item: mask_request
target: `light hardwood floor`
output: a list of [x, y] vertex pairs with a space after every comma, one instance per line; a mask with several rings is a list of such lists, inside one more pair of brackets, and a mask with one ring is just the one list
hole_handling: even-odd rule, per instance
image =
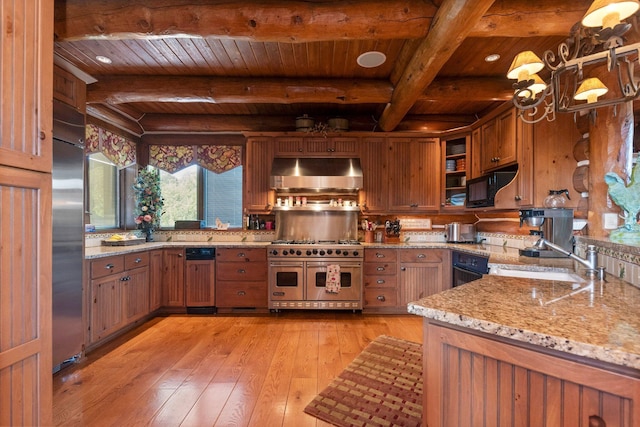
[[323, 389], [376, 337], [383, 334], [422, 343], [422, 318], [410, 315], [371, 315], [349, 312], [291, 311], [275, 314], [253, 315], [176, 315], [156, 318], [89, 354], [80, 362], [54, 375], [54, 423], [59, 426], [260, 426], [328, 426], [302, 410], [316, 394]]

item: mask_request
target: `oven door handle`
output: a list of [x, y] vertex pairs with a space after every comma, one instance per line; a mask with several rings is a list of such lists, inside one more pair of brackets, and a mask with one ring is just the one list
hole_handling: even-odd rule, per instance
[[303, 262], [271, 262], [270, 265], [272, 267], [279, 267], [277, 268], [284, 267], [302, 267], [304, 266]]

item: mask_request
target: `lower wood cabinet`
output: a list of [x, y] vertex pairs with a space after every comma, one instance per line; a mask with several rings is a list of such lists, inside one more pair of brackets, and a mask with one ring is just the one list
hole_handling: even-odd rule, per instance
[[626, 375], [623, 369], [612, 370], [607, 366], [575, 356], [570, 358], [560, 352], [538, 351], [535, 347], [514, 341], [497, 338], [431, 321], [425, 319], [424, 362], [426, 369], [424, 374], [423, 425], [442, 427], [463, 425], [474, 426], [601, 426], [633, 427], [640, 419], [640, 378], [633, 374]]
[[149, 256], [148, 252], [130, 254], [103, 258], [89, 262], [90, 271], [89, 320], [89, 344], [94, 344], [106, 338], [112, 334], [149, 314]]
[[247, 308], [255, 308], [266, 309], [268, 305], [268, 275], [266, 249], [262, 248], [218, 248], [216, 252], [216, 307], [224, 309]]
[[215, 261], [211, 260], [186, 260], [185, 279], [185, 303], [187, 307], [212, 307], [216, 305], [215, 296]]
[[160, 249], [156, 250], [149, 251], [149, 310], [152, 312], [158, 309], [162, 306], [162, 288], [163, 266], [163, 251]]
[[451, 280], [450, 277], [451, 271], [450, 251], [446, 249], [401, 249], [399, 252], [399, 272], [398, 276], [399, 288], [399, 304], [406, 309], [408, 303], [442, 291], [449, 288]]
[[162, 290], [162, 296], [163, 306], [168, 307], [185, 307], [185, 294], [184, 281], [185, 261], [184, 248], [170, 248], [163, 250], [163, 267]]
[[398, 311], [397, 261], [397, 256], [398, 250], [394, 249], [389, 249], [367, 248], [364, 252], [363, 277], [363, 309], [366, 311]]

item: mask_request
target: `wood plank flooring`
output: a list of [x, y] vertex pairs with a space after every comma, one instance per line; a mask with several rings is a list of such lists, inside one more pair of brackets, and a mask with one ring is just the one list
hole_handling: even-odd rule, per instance
[[307, 311], [291, 311], [265, 315], [176, 315], [156, 318], [89, 354], [78, 363], [54, 374], [54, 423], [58, 426], [324, 426], [329, 425], [304, 413], [303, 408], [375, 338], [383, 334], [422, 343], [422, 317], [410, 315], [373, 315], [349, 312]]

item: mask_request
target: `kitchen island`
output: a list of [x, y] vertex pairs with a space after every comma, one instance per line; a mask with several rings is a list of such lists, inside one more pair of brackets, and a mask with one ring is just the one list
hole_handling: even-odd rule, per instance
[[507, 277], [489, 275], [476, 281], [408, 304], [408, 312], [424, 317], [424, 348], [425, 384], [423, 424], [431, 426], [472, 425], [582, 425], [631, 426], [640, 424], [640, 289], [609, 275], [606, 279], [578, 283]]

